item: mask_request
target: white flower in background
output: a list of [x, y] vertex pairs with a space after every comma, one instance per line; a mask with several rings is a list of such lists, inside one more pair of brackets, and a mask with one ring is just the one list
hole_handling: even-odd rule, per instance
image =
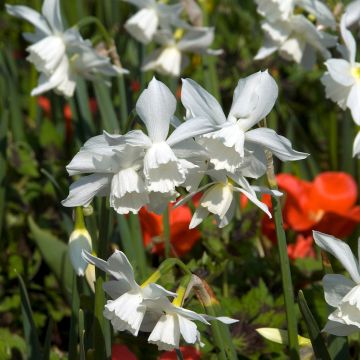
[[[136, 337], [139, 331], [149, 331], [149, 323], [154, 323], [151, 319], [158, 319], [161, 315], [161, 309], [162, 299], [168, 296], [176, 296], [176, 294], [168, 291], [159, 285], [152, 283], [142, 287], [136, 283], [132, 266], [123, 252], [119, 251], [115, 251], [106, 262], [103, 260], [91, 255], [89, 252], [83, 251], [83, 258], [89, 263], [94, 265], [103, 271], [110, 275], [111, 279], [103, 284], [103, 289], [111, 298], [105, 306], [104, 316], [111, 321], [115, 331], [128, 331]], [[154, 303], [159, 303], [159, 307], [153, 306], [150, 310], [143, 299], [153, 299]]]
[[126, 21], [125, 28], [134, 38], [143, 43], [146, 44], [150, 42], [159, 28], [167, 28], [172, 24], [176, 24], [181, 22], [179, 16], [183, 9], [182, 4], [167, 5], [167, 4], [159, 2], [155, 0], [124, 0], [136, 6], [140, 9], [140, 10]]
[[230, 324], [239, 321], [226, 317], [221, 317], [215, 318], [192, 311], [173, 304], [167, 298], [163, 297], [162, 299], [150, 300], [143, 300], [149, 307], [162, 310], [163, 314], [158, 321], [149, 336], [148, 342], [157, 345], [159, 350], [170, 351], [179, 348], [180, 338], [183, 337], [186, 343], [191, 344], [199, 343], [199, 345], [202, 345], [200, 341], [200, 334], [194, 321], [199, 321], [210, 326], [209, 320], [218, 320], [226, 324]]
[[110, 195], [110, 204], [119, 214], [126, 214], [130, 212], [137, 213], [141, 207], [149, 202], [149, 197], [147, 192], [142, 174], [142, 159], [144, 155], [142, 148], [131, 147], [124, 145], [114, 145], [112, 137], [106, 134], [98, 136], [92, 138], [86, 142], [67, 167], [67, 170], [70, 176], [81, 174], [91, 173], [91, 175], [85, 176], [74, 182], [70, 187], [69, 196], [61, 202], [64, 206], [71, 207], [88, 205], [92, 200], [94, 196], [105, 196]]
[[289, 141], [272, 130], [267, 128], [249, 129], [267, 116], [273, 107], [278, 94], [278, 88], [273, 78], [266, 71], [253, 74], [244, 79], [240, 79], [234, 93], [233, 102], [227, 119], [220, 105], [215, 98], [193, 80], [189, 79], [183, 79], [183, 85], [181, 95], [181, 100], [189, 115], [189, 119], [197, 118], [207, 124], [209, 130], [203, 135], [197, 137], [196, 141], [206, 149], [209, 155], [209, 160], [216, 170], [225, 170], [234, 174], [238, 168], [245, 163], [246, 155], [248, 162], [250, 154], [255, 159], [257, 157], [266, 163], [266, 159], [263, 155], [264, 149], [268, 149], [282, 161], [304, 159], [308, 155], [293, 150]]
[[18, 6], [6, 5], [7, 12], [11, 15], [26, 20], [35, 26], [36, 32], [31, 34], [25, 32], [24, 37], [33, 44], [26, 49], [29, 53], [27, 60], [32, 63], [41, 74], [39, 78], [38, 86], [32, 90], [31, 95], [35, 96], [52, 89], [56, 92], [67, 97], [72, 97], [76, 86], [76, 77], [79, 75], [88, 78], [92, 77], [95, 73], [107, 76], [114, 76], [128, 71], [113, 66], [108, 58], [98, 55], [92, 47], [90, 42], [83, 40], [79, 32], [76, 28], [72, 28], [65, 30], [61, 18], [60, 5], [59, 0], [45, 0], [42, 7], [42, 14], [41, 14], [26, 6]]
[[222, 52], [209, 49], [214, 39], [214, 28], [193, 28], [183, 29], [178, 29], [173, 33], [168, 30], [159, 31], [153, 39], [162, 47], [156, 50], [145, 59], [141, 69], [144, 71], [154, 70], [161, 74], [168, 75], [176, 77], [180, 76], [181, 70], [188, 65], [189, 60], [185, 53], [205, 53], [215, 55], [219, 54]]
[[[336, 38], [322, 30], [327, 27], [334, 29], [336, 25], [334, 17], [325, 4], [317, 0], [256, 0], [258, 13], [267, 18], [262, 24], [262, 28], [266, 36], [264, 44], [255, 57], [256, 60], [263, 59], [278, 50], [280, 55], [286, 59], [300, 63], [307, 68], [311, 68], [316, 60], [316, 52], [319, 52], [326, 60], [331, 55], [327, 48], [336, 46]], [[307, 18], [301, 14], [296, 14], [297, 10], [309, 12], [309, 19], [315, 18], [317, 22], [316, 26]]]
[[[325, 87], [326, 97], [337, 103], [342, 110], [349, 108], [353, 119], [357, 125], [360, 125], [360, 63], [355, 61], [356, 53], [356, 43], [352, 34], [346, 27], [346, 14], [342, 17], [340, 25], [341, 34], [345, 44], [345, 48], [342, 50], [344, 58], [342, 59], [330, 59], [325, 62], [328, 71], [323, 76], [321, 80]], [[353, 154], [354, 156], [359, 154], [359, 142], [358, 135], [354, 142]]]
[[360, 331], [360, 264], [353, 254], [349, 246], [344, 242], [332, 236], [319, 232], [313, 231], [313, 236], [316, 244], [321, 248], [337, 258], [350, 275], [351, 279], [339, 274], [328, 274], [324, 276], [323, 281], [324, 293], [326, 302], [335, 309], [329, 316], [328, 321], [323, 330], [324, 331], [337, 336], [346, 336]]

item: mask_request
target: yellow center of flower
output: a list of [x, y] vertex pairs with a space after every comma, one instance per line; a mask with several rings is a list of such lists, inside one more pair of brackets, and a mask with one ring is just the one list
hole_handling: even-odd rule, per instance
[[351, 72], [352, 76], [356, 78], [356, 79], [360, 79], [360, 66], [355, 66], [357, 67], [353, 67], [351, 70]]
[[179, 28], [175, 30], [174, 34], [174, 38], [177, 42], [178, 41], [183, 37], [184, 33], [184, 29]]

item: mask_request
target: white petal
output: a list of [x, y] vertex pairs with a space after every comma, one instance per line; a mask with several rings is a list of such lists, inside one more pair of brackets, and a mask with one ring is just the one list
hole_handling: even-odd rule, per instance
[[52, 29], [56, 32], [60, 33], [64, 30], [61, 17], [60, 6], [60, 1], [58, 0], [45, 0], [42, 7], [42, 13], [47, 20]]
[[149, 199], [148, 210], [157, 214], [162, 214], [168, 206], [169, 202], [175, 202], [177, 197], [181, 194], [175, 191], [171, 191], [171, 192], [164, 193], [160, 192], [150, 192], [149, 195]]
[[207, 209], [200, 206], [200, 207], [197, 208], [194, 213], [193, 216], [189, 225], [189, 229], [192, 229], [196, 227], [206, 218], [209, 213], [209, 212]]
[[107, 262], [109, 266], [108, 273], [118, 279], [123, 278], [127, 280], [130, 285], [133, 289], [138, 289], [139, 287], [135, 281], [134, 276], [134, 272], [132, 267], [128, 259], [122, 251], [116, 250], [109, 258]]
[[346, 20], [345, 22], [345, 26], [348, 28], [355, 24], [355, 23], [359, 22], [360, 18], [360, 0], [357, 0], [353, 1], [346, 7], [344, 17], [345, 15]]
[[297, 2], [298, 6], [302, 7], [311, 14], [315, 15], [316, 17], [317, 23], [335, 30], [336, 24], [336, 22], [334, 16], [330, 10], [323, 2], [316, 0], [297, 0]]
[[287, 60], [291, 60], [294, 61], [299, 64], [302, 62], [304, 51], [305, 53], [306, 44], [305, 39], [296, 37], [290, 37], [280, 46], [279, 51], [281, 56]]
[[355, 326], [343, 324], [339, 322], [329, 320], [322, 331], [329, 333], [336, 336], [347, 336], [359, 331], [359, 328]]
[[116, 299], [116, 300], [109, 300], [105, 306], [104, 317], [110, 320], [115, 330], [120, 331], [129, 331], [132, 335], [137, 336], [143, 319], [146, 311], [146, 307], [141, 305], [143, 299], [141, 293], [135, 292], [128, 292]]
[[149, 84], [148, 88], [143, 91], [138, 100], [136, 106], [136, 111], [145, 124], [150, 138], [153, 142], [157, 142], [165, 140], [169, 130], [170, 118], [174, 115], [176, 108], [176, 99], [167, 86], [161, 82], [153, 78]]
[[180, 330], [181, 334], [183, 337], [186, 343], [191, 344], [195, 344], [197, 340], [197, 328], [196, 324], [192, 321], [184, 317], [179, 315], [178, 317]]
[[330, 59], [325, 62], [325, 64], [331, 77], [338, 83], [344, 86], [350, 86], [354, 84], [355, 80], [351, 73], [351, 64], [347, 61], [343, 59]]
[[181, 166], [181, 164], [169, 146], [164, 142], [153, 144], [147, 151], [144, 158], [144, 174], [147, 181], [147, 190], [152, 191], [166, 193], [174, 191], [176, 186], [178, 186], [185, 181], [185, 171]]
[[227, 121], [222, 109], [217, 100], [209, 93], [198, 84], [194, 81], [190, 79], [182, 79], [181, 101], [185, 108], [191, 113], [192, 117], [196, 117], [208, 119], [215, 125], [220, 125]]
[[240, 79], [234, 93], [232, 106], [229, 114], [228, 119], [234, 121], [239, 120], [238, 123], [242, 130], [246, 131], [265, 117], [266, 117], [273, 107], [278, 95], [278, 88], [275, 81], [267, 71], [262, 72], [260, 71], [244, 79]]
[[224, 184], [220, 183], [221, 184], [216, 184], [212, 186], [205, 192], [200, 201], [200, 206], [207, 209], [207, 211], [213, 214], [218, 215], [221, 220], [228, 211], [232, 201], [233, 197], [233, 189], [232, 185], [228, 184]]
[[356, 62], [355, 61], [356, 53], [356, 43], [354, 38], [351, 32], [347, 29], [346, 24], [346, 14], [341, 18], [340, 25], [340, 31], [348, 52], [348, 60], [352, 63]]
[[136, 214], [140, 209], [140, 208], [150, 201], [146, 190], [145, 185], [143, 180], [138, 173], [134, 168], [129, 168], [127, 169], [123, 169], [114, 175], [111, 182], [110, 204], [119, 214], [126, 214], [130, 211]]
[[346, 110], [348, 98], [351, 87], [344, 86], [340, 84], [333, 79], [327, 71], [322, 77], [321, 80], [322, 84], [325, 86], [326, 98], [328, 98], [335, 102], [339, 105], [342, 110]]
[[177, 315], [166, 314], [161, 317], [151, 333], [148, 338], [148, 342], [157, 345], [159, 350], [171, 351], [176, 348], [179, 348], [180, 334], [180, 329], [178, 317]]
[[211, 132], [215, 130], [218, 127], [211, 123], [208, 118], [195, 117], [188, 120], [180, 124], [172, 133], [169, 137], [166, 142], [171, 146], [172, 146], [180, 142], [188, 139], [194, 137]]
[[63, 40], [60, 36], [49, 36], [44, 38], [40, 41], [30, 46], [26, 49], [29, 53], [27, 60], [32, 63], [33, 63], [37, 70], [44, 73], [49, 76], [54, 72], [61, 62], [66, 55], [65, 53], [66, 49], [65, 44]]
[[267, 38], [266, 37], [262, 46], [258, 51], [254, 58], [254, 60], [262, 60], [274, 53], [274, 52], [278, 50], [278, 45], [272, 40]]
[[178, 48], [182, 51], [193, 52], [202, 52], [208, 49], [209, 46], [213, 43], [214, 37], [214, 28], [201, 28], [199, 29], [193, 28], [186, 33], [177, 44]]
[[72, 264], [75, 271], [78, 276], [84, 276], [88, 263], [83, 259], [81, 255], [83, 250], [91, 252], [92, 248], [91, 237], [86, 229], [75, 229], [71, 234], [69, 239], [68, 248], [70, 259]]
[[274, 130], [266, 128], [259, 128], [257, 129], [251, 130], [245, 133], [246, 142], [248, 141], [258, 145], [271, 151], [278, 158], [283, 161], [292, 161], [304, 159], [310, 154], [299, 152], [293, 149], [289, 140], [284, 137], [277, 134]]
[[277, 47], [286, 41], [289, 36], [291, 32], [291, 27], [290, 27], [288, 22], [280, 21], [275, 22], [271, 22], [263, 21], [261, 25], [261, 27], [268, 39], [269, 40], [267, 40], [270, 46], [277, 46]]
[[313, 231], [313, 235], [315, 242], [319, 247], [328, 252], [338, 259], [344, 267], [348, 272], [353, 280], [357, 283], [360, 283], [360, 278], [359, 265], [348, 244], [338, 239], [333, 236], [322, 233], [317, 231]]
[[71, 184], [68, 197], [61, 202], [63, 206], [69, 207], [84, 206], [89, 204], [96, 195], [101, 195], [109, 189], [109, 187], [111, 176], [104, 174], [93, 174], [88, 176], [83, 177]]
[[356, 284], [355, 282], [347, 278], [342, 275], [336, 274], [326, 274], [323, 279], [323, 283], [325, 299], [328, 304], [334, 307], [338, 306], [340, 302], [344, 297]]
[[143, 298], [146, 299], [153, 298], [151, 299], [156, 299], [160, 297], [166, 297], [168, 296], [175, 297], [178, 295], [175, 293], [167, 290], [163, 287], [162, 286], [155, 283], [150, 283], [150, 284], [143, 288], [142, 289]]
[[43, 16], [41, 14], [34, 10], [26, 6], [15, 6], [7, 4], [5, 4], [6, 10], [10, 15], [26, 20], [36, 27], [36, 28], [43, 36], [50, 35], [52, 32]]
[[360, 100], [360, 84], [358, 81], [357, 83], [353, 85], [349, 93], [349, 95], [347, 101], [347, 106], [351, 111], [352, 117], [356, 124], [360, 126], [360, 103], [359, 98]]
[[[122, 279], [116, 279], [118, 280], [113, 280], [107, 281], [103, 283], [103, 289], [112, 299], [116, 299], [123, 295], [125, 293], [131, 290], [131, 288], [129, 284], [126, 280]], [[107, 262], [106, 264], [106, 270], [108, 267]]]
[[124, 26], [127, 31], [136, 39], [142, 43], [146, 44], [151, 41], [157, 29], [159, 23], [159, 19], [155, 9], [151, 8], [143, 8], [134, 15], [127, 20]]

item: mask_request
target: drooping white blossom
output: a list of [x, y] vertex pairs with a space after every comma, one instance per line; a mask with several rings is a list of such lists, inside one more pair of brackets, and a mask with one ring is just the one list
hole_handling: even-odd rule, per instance
[[40, 73], [38, 86], [32, 90], [31, 95], [38, 95], [52, 89], [56, 92], [67, 97], [72, 97], [76, 86], [76, 78], [79, 76], [84, 77], [90, 80], [105, 78], [111, 76], [115, 76], [128, 71], [112, 65], [109, 58], [102, 56], [92, 47], [91, 42], [82, 38], [78, 30], [74, 28], [65, 29], [62, 21], [59, 0], [45, 0], [43, 4], [41, 14], [26, 6], [21, 6], [6, 5], [6, 9], [9, 14], [28, 21], [35, 27], [35, 33], [24, 33], [25, 39], [32, 43], [27, 49], [29, 55], [26, 59], [33, 64]]
[[[278, 50], [280, 55], [286, 59], [300, 63], [307, 68], [311, 68], [316, 60], [316, 52], [319, 52], [326, 60], [331, 54], [327, 49], [336, 45], [336, 38], [322, 30], [327, 27], [334, 29], [336, 25], [334, 17], [325, 4], [317, 0], [256, 0], [257, 6], [257, 11], [265, 18], [261, 26], [265, 34], [265, 39], [264, 44], [258, 52], [254, 59], [258, 60], [263, 59]], [[297, 9], [310, 14], [309, 18], [298, 12]], [[314, 16], [318, 22], [314, 25], [311, 20]]]
[[195, 312], [173, 304], [167, 298], [163, 297], [162, 300], [158, 299], [155, 301], [151, 299], [143, 301], [150, 307], [158, 309], [160, 307], [163, 314], [159, 319], [149, 336], [148, 342], [157, 345], [159, 350], [172, 351], [170, 350], [178, 349], [181, 337], [189, 344], [193, 344], [197, 343], [201, 346], [200, 334], [194, 321], [199, 321], [210, 326], [209, 320], [217, 320], [227, 324], [234, 323], [238, 321], [227, 317], [222, 317], [214, 318], [203, 314], [199, 314]]
[[[347, 14], [345, 13], [342, 18], [340, 24], [341, 34], [345, 44], [343, 51], [344, 58], [340, 59], [331, 58], [325, 62], [327, 69], [321, 80], [325, 87], [326, 97], [337, 103], [342, 110], [350, 109], [353, 119], [357, 125], [360, 125], [360, 63], [356, 62], [356, 42], [351, 32], [346, 27], [346, 20]], [[360, 154], [359, 141], [355, 138], [353, 149], [353, 156]]]
[[139, 8], [139, 11], [127, 20], [125, 24], [125, 28], [134, 38], [143, 43], [146, 44], [153, 40], [155, 33], [160, 29], [168, 29], [172, 25], [183, 23], [182, 22], [179, 17], [183, 9], [182, 3], [169, 5], [159, 1], [153, 0], [124, 0]]
[[324, 293], [326, 302], [335, 309], [328, 317], [328, 321], [323, 330], [324, 331], [337, 336], [346, 336], [360, 331], [360, 265], [358, 260], [353, 254], [349, 246], [344, 242], [330, 235], [313, 231], [313, 236], [316, 244], [321, 248], [336, 257], [350, 275], [351, 279], [339, 274], [328, 274], [324, 276], [323, 281]]
[[240, 79], [234, 93], [233, 102], [227, 119], [220, 105], [215, 98], [199, 85], [191, 79], [183, 79], [183, 84], [181, 96], [181, 100], [188, 113], [188, 119], [198, 118], [208, 123], [209, 131], [196, 137], [196, 141], [206, 149], [209, 155], [209, 160], [216, 170], [225, 170], [233, 174], [240, 166], [244, 165], [245, 159], [251, 155], [254, 160], [266, 162], [264, 155], [264, 149], [268, 149], [281, 160], [296, 160], [303, 159], [309, 155], [293, 150], [289, 141], [272, 130], [266, 128], [250, 129], [266, 117], [273, 107], [278, 95], [278, 88], [273, 78], [266, 71], [253, 74], [244, 79]]
[[214, 39], [214, 28], [190, 27], [187, 29], [177, 29], [174, 33], [169, 30], [158, 31], [153, 40], [162, 46], [146, 57], [142, 66], [142, 70], [145, 71], [153, 70], [161, 74], [168, 75], [175, 77], [179, 77], [183, 68], [187, 66], [189, 61], [187, 53], [205, 53], [215, 55], [222, 52], [209, 49]]
[[[137, 284], [134, 277], [133, 269], [126, 256], [123, 252], [116, 250], [107, 261], [98, 258], [85, 251], [83, 253], [83, 257], [87, 262], [96, 266], [96, 267], [110, 275], [110, 280], [103, 284], [104, 291], [109, 295], [112, 300], [108, 300], [104, 312], [104, 316], [111, 321], [114, 330], [119, 331], [129, 331], [132, 335], [137, 336], [139, 331], [149, 331], [149, 323], [153, 324], [161, 315], [161, 301], [168, 296], [176, 297], [176, 293], [173, 293], [154, 283], [151, 283], [143, 287]], [[159, 304], [158, 307], [152, 306], [150, 310], [143, 299], [150, 299]]]

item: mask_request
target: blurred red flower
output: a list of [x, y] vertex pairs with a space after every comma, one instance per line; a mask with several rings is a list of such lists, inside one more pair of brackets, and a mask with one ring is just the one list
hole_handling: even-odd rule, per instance
[[[202, 235], [197, 229], [188, 229], [192, 216], [191, 210], [186, 204], [175, 208], [170, 204], [169, 209], [170, 235], [171, 251], [173, 255], [182, 256], [189, 252]], [[148, 211], [144, 208], [142, 208], [139, 213], [141, 227], [142, 229], [144, 245], [147, 246], [152, 245], [152, 253], [162, 254], [164, 251], [163, 226], [163, 220], [162, 215], [158, 215]]]
[[[345, 237], [351, 234], [356, 226], [360, 221], [360, 206], [355, 206], [357, 198], [357, 186], [354, 180], [350, 175], [343, 172], [325, 172], [320, 174], [311, 182], [305, 181], [289, 174], [279, 174], [277, 177], [279, 187], [284, 193], [285, 201], [283, 209], [284, 228], [292, 230], [305, 236], [310, 235], [312, 230], [324, 232], [340, 238]], [[262, 224], [263, 231], [271, 240], [276, 241], [274, 224], [272, 220], [264, 216]], [[268, 196], [263, 199], [270, 206], [271, 202]], [[304, 240], [299, 242], [304, 246]]]
[[307, 236], [304, 236], [300, 234], [296, 237], [296, 239], [295, 243], [289, 244], [288, 247], [288, 255], [290, 259], [294, 260], [298, 258], [313, 257], [315, 257], [315, 251], [313, 247], [313, 243], [314, 241], [311, 235]]
[[[196, 348], [189, 346], [182, 346], [184, 347], [180, 347], [184, 360], [200, 360], [200, 353]], [[159, 360], [177, 360], [176, 352], [174, 351], [167, 351], [169, 352], [164, 352], [159, 358]]]
[[113, 344], [112, 347], [112, 360], [137, 360], [137, 358], [134, 353], [131, 352], [125, 345], [117, 344]]

